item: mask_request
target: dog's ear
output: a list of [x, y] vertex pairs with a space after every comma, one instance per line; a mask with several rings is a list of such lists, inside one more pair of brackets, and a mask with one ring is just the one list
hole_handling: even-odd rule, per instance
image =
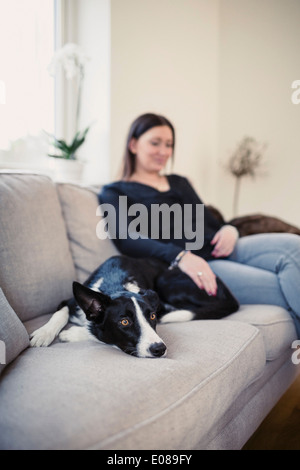
[[160, 300], [159, 297], [155, 291], [148, 289], [142, 293], [142, 297], [149, 303], [152, 309], [156, 311], [158, 308], [160, 304]]
[[101, 324], [104, 319], [105, 310], [111, 301], [110, 297], [102, 293], [94, 291], [88, 288], [77, 282], [73, 282], [73, 293], [76, 300], [78, 304], [82, 309], [86, 315], [86, 317], [89, 321], [93, 321], [96, 323]]

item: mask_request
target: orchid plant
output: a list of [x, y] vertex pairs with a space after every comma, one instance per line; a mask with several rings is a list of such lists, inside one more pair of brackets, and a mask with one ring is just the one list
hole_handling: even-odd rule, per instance
[[59, 150], [60, 154], [48, 154], [52, 157], [73, 160], [77, 160], [76, 152], [80, 146], [84, 143], [87, 134], [90, 128], [90, 126], [82, 131], [78, 131], [81, 102], [81, 98], [82, 86], [84, 78], [86, 62], [90, 59], [86, 55], [81, 47], [73, 43], [67, 43], [55, 53], [50, 64], [49, 65], [48, 70], [51, 76], [55, 77], [58, 70], [62, 67], [65, 73], [66, 79], [69, 81], [77, 79], [78, 83], [77, 94], [76, 119], [75, 123], [76, 123], [75, 135], [71, 143], [69, 144], [64, 140], [56, 138], [54, 135], [48, 134], [54, 147]]

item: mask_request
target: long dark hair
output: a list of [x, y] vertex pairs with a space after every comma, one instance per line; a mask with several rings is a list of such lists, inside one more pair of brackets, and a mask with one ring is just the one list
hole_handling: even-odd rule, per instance
[[132, 124], [129, 131], [127, 139], [123, 162], [122, 179], [124, 180], [128, 180], [135, 170], [135, 154], [133, 154], [129, 148], [129, 145], [132, 138], [138, 139], [140, 136], [152, 128], [158, 126], [167, 126], [171, 129], [173, 136], [173, 151], [172, 160], [174, 155], [175, 141], [175, 132], [174, 128], [172, 124], [168, 119], [163, 116], [151, 113], [147, 113], [138, 117]]

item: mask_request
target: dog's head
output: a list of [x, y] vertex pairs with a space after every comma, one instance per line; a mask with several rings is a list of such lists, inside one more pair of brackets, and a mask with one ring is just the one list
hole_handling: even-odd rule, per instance
[[111, 297], [100, 292], [96, 292], [77, 282], [73, 282], [73, 289], [74, 296], [78, 304], [84, 312], [88, 321], [90, 322], [89, 328], [92, 334], [98, 339], [103, 342], [114, 345], [129, 354], [139, 357], [161, 357], [166, 355], [166, 346], [156, 332], [157, 317], [157, 313], [159, 306], [159, 300], [157, 295], [154, 291], [148, 290], [139, 292], [138, 294], [124, 291]]

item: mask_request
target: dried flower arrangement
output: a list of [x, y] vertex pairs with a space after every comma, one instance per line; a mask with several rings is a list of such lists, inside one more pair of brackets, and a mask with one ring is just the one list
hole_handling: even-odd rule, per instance
[[261, 164], [264, 152], [266, 148], [266, 144], [260, 144], [252, 137], [244, 137], [237, 147], [237, 148], [230, 158], [226, 168], [235, 178], [235, 183], [233, 203], [233, 215], [236, 216], [238, 211], [238, 204], [240, 192], [241, 181], [243, 177], [248, 176], [255, 177], [258, 173], [257, 171]]

